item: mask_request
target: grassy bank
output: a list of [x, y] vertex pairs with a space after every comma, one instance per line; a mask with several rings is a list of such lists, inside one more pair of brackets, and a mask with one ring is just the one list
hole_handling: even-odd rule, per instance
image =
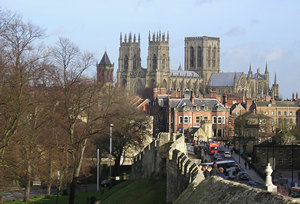
[[[134, 181], [126, 181], [119, 184], [110, 189], [105, 189], [99, 192], [93, 191], [80, 191], [76, 193], [76, 199], [75, 203], [82, 203], [80, 204], [87, 203], [88, 198], [95, 197], [102, 202], [100, 204], [111, 204], [115, 203], [120, 204], [118, 203], [127, 204], [150, 204], [154, 203], [158, 204], [162, 204], [166, 203], [166, 180], [154, 181], [149, 181], [149, 179], [141, 179]], [[52, 196], [49, 198], [38, 198], [32, 199], [30, 203], [56, 204], [56, 196]], [[68, 203], [68, 196], [59, 196], [58, 203]], [[11, 204], [22, 203], [24, 202], [16, 201], [14, 202], [8, 202]]]

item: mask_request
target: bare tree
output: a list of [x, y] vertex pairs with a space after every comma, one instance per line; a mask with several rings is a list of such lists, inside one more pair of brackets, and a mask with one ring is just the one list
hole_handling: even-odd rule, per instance
[[0, 203], [3, 203], [3, 196], [2, 192], [7, 185], [3, 172], [9, 167], [5, 158], [5, 151], [9, 146], [12, 139], [14, 137], [21, 119], [28, 112], [28, 108], [32, 105], [28, 99], [29, 94], [28, 89], [32, 82], [37, 76], [37, 70], [40, 69], [40, 64], [43, 59], [42, 53], [34, 43], [45, 35], [42, 29], [29, 23], [24, 23], [20, 17], [7, 11], [0, 10], [0, 91], [0, 170]]

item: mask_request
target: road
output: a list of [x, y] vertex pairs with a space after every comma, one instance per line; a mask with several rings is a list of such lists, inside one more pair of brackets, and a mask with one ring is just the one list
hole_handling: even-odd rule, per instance
[[[232, 157], [230, 158], [225, 158], [223, 152], [228, 151], [230, 151], [231, 147], [227, 148], [226, 148], [222, 145], [220, 145], [220, 150], [221, 150], [220, 154], [223, 160], [234, 160], [239, 166], [241, 170], [241, 171], [245, 171], [248, 175], [249, 176], [249, 180], [255, 181], [256, 183], [256, 187], [261, 189], [265, 189], [265, 183], [264, 181], [253, 169], [245, 168], [245, 163], [244, 159], [237, 154], [233, 152]], [[193, 158], [194, 162], [196, 160], [201, 160], [198, 158], [199, 159], [195, 159], [194, 147], [190, 143], [186, 143], [187, 147], [187, 151], [190, 157]], [[209, 151], [205, 151], [208, 153], [204, 155], [204, 161], [214, 161], [213, 155], [209, 155], [208, 152]], [[242, 180], [237, 176], [235, 180], [234, 181], [246, 184], [248, 184], [248, 180]], [[203, 149], [207, 148], [204, 144], [200, 144], [201, 148]], [[200, 162], [195, 162], [198, 163]]]

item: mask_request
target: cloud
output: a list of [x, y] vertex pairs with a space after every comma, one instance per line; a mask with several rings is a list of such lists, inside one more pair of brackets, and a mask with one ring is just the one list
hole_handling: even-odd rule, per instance
[[266, 60], [269, 61], [273, 61], [280, 60], [282, 58], [283, 54], [283, 50], [281, 46], [277, 46], [274, 48], [266, 54]]
[[237, 36], [241, 36], [245, 35], [246, 31], [243, 27], [237, 26], [239, 27], [235, 27], [228, 31], [223, 34], [226, 36], [234, 37]]

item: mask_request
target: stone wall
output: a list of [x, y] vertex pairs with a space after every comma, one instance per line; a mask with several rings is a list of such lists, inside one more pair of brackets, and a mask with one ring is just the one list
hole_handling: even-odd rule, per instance
[[202, 182], [195, 188], [195, 186], [191, 184], [185, 190], [178, 198], [173, 204], [183, 204], [190, 203], [188, 204], [208, 203], [212, 203], [219, 204], [217, 203], [226, 204], [243, 204], [247, 203], [256, 204], [278, 204], [297, 203], [290, 198], [277, 193], [271, 193], [257, 188], [253, 188], [246, 185], [231, 181], [225, 180], [218, 177], [214, 176], [206, 179]]

